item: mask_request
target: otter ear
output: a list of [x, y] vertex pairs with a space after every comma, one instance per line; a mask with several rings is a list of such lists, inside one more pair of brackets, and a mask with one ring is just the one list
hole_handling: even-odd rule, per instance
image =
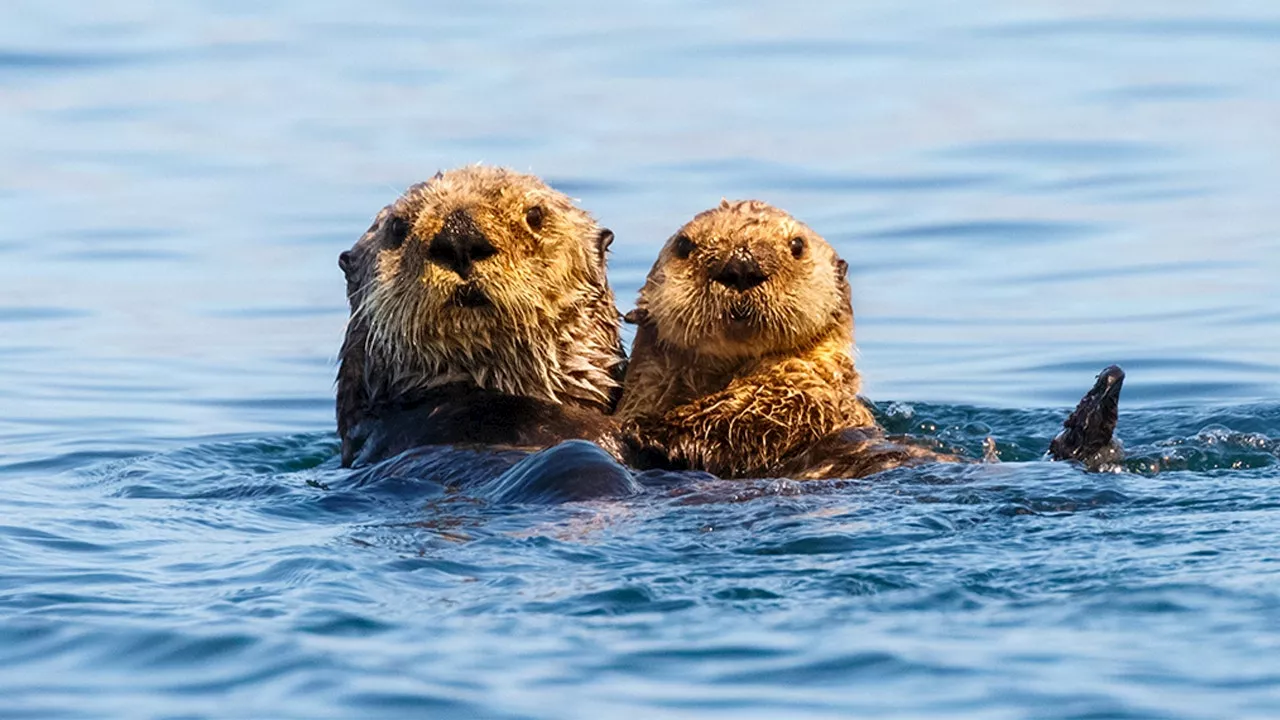
[[398, 231], [396, 226], [403, 228], [404, 232], [408, 233], [408, 226], [405, 221], [397, 219], [392, 213], [393, 206], [389, 205], [381, 209], [369, 227], [353, 245], [349, 250], [340, 253], [338, 263], [344, 274], [347, 284], [348, 296], [353, 309], [359, 305], [373, 270], [372, 258], [376, 257], [379, 250], [389, 245], [395, 247], [395, 241], [389, 240], [387, 235]]
[[431, 178], [432, 181], [443, 179], [444, 175], [443, 170], [438, 170]]
[[350, 249], [340, 253], [338, 257], [338, 266], [342, 271], [348, 284], [349, 295], [359, 283], [367, 247], [372, 243], [376, 243], [378, 237], [383, 231], [387, 219], [390, 213], [390, 205], [381, 209], [368, 228]]
[[719, 205], [720, 208], [730, 208], [730, 203], [727, 198], [722, 196]]
[[836, 265], [837, 277], [839, 278], [846, 279], [848, 274], [848, 262], [837, 257]]
[[602, 259], [612, 244], [615, 238], [614, 234], [609, 228], [602, 228], [599, 233], [597, 239], [597, 249], [598, 253]]
[[600, 286], [607, 286], [607, 252], [614, 239], [614, 233], [607, 228], [601, 228], [596, 235], [593, 248], [594, 254], [594, 262], [591, 267], [591, 281]]

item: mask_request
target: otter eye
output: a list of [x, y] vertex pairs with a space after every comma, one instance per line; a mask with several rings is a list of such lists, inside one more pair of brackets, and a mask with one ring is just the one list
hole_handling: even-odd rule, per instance
[[528, 226], [534, 231], [538, 231], [542, 228], [544, 217], [544, 211], [541, 206], [535, 205], [527, 210], [525, 216], [525, 220]]
[[806, 248], [806, 242], [804, 238], [797, 236], [790, 241], [790, 249], [792, 256], [798, 259], [803, 256]]
[[387, 219], [384, 235], [387, 246], [391, 249], [397, 249], [401, 247], [407, 238], [410, 228], [408, 222], [402, 218], [396, 216], [392, 216]]
[[677, 257], [681, 259], [687, 259], [696, 248], [695, 243], [686, 235], [681, 234], [675, 239], [674, 250]]

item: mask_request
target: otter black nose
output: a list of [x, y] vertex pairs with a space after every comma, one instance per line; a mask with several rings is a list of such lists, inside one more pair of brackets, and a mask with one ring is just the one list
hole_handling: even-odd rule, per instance
[[735, 255], [728, 261], [713, 275], [712, 280], [733, 289], [744, 292], [761, 284], [769, 278], [762, 270], [757, 262], [753, 259], [739, 255]]
[[428, 256], [433, 262], [450, 269], [463, 278], [468, 278], [474, 263], [494, 255], [497, 251], [466, 211], [458, 210], [447, 216], [441, 229], [431, 240], [428, 247]]

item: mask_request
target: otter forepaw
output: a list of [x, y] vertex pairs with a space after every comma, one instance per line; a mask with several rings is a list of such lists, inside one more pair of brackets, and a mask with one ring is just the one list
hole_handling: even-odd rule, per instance
[[684, 469], [673, 460], [669, 446], [670, 439], [666, 437], [661, 422], [654, 420], [639, 419], [626, 422], [618, 434], [629, 464], [640, 469]]

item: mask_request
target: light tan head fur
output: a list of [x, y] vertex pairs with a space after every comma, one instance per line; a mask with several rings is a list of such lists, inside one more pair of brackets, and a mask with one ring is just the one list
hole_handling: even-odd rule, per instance
[[443, 172], [411, 189], [381, 212], [371, 228], [339, 261], [347, 277], [352, 314], [342, 352], [338, 398], [339, 431], [344, 432], [368, 406], [409, 399], [417, 392], [452, 382], [470, 382], [481, 388], [608, 411], [616, 399], [624, 357], [618, 333], [618, 315], [605, 273], [606, 251], [613, 235], [566, 197], [533, 176], [495, 167], [469, 166]]
[[642, 288], [633, 319], [652, 326], [661, 344], [699, 355], [725, 360], [788, 352], [804, 348], [835, 333], [847, 335], [846, 345], [852, 343], [852, 307], [846, 275], [847, 265], [820, 235], [782, 210], [757, 200], [724, 201], [717, 207], [697, 215], [668, 240]]

